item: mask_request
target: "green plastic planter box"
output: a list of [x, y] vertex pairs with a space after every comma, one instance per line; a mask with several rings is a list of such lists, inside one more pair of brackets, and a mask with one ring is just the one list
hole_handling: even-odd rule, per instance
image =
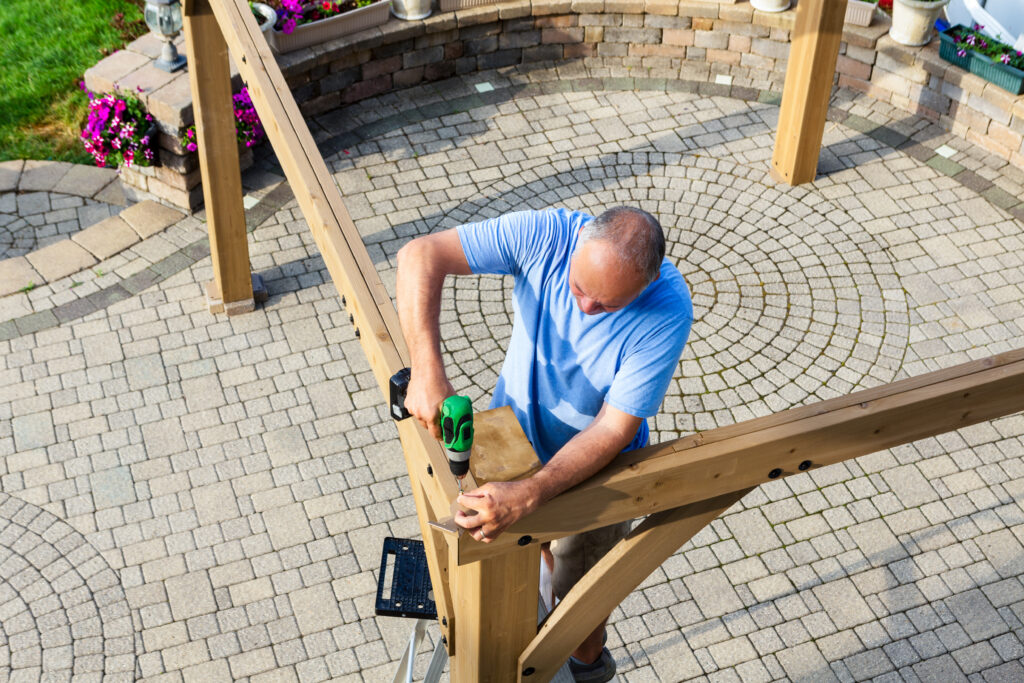
[[971, 52], [967, 52], [966, 56], [960, 57], [957, 53], [957, 49], [955, 39], [952, 34], [957, 30], [966, 28], [961, 25], [957, 25], [946, 30], [939, 34], [940, 39], [939, 54], [942, 59], [958, 66], [966, 71], [970, 71], [969, 63], [971, 58]]
[[940, 34], [940, 56], [945, 60], [973, 73], [994, 84], [1016, 95], [1024, 94], [1024, 71], [1002, 63], [994, 61], [984, 55], [968, 50], [964, 57], [958, 56], [955, 40], [951, 34], [960, 29], [966, 29], [961, 24], [948, 29]]
[[1024, 94], [1024, 71], [992, 60], [986, 56], [971, 52], [970, 71], [1015, 95]]

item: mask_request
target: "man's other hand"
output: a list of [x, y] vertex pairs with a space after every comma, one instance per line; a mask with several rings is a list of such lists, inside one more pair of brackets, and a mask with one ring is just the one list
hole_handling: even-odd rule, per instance
[[426, 373], [418, 373], [414, 370], [411, 375], [406, 394], [405, 407], [436, 439], [441, 439], [441, 434], [438, 420], [442, 402], [447, 398], [455, 394], [454, 388], [443, 374], [439, 377], [431, 376]]
[[477, 514], [458, 511], [455, 516], [455, 523], [468, 530], [476, 540], [488, 543], [498, 536], [514, 523], [535, 509], [539, 502], [529, 480], [514, 482], [491, 482], [457, 497], [458, 503]]

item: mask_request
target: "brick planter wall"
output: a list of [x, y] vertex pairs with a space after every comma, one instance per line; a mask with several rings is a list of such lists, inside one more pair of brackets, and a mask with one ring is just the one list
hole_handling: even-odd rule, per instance
[[[392, 20], [380, 27], [278, 57], [278, 61], [304, 116], [319, 114], [372, 96], [462, 74], [523, 64], [555, 67], [576, 77], [628, 68], [632, 76], [655, 79], [713, 81], [719, 74], [732, 76], [732, 86], [782, 90], [795, 9], [773, 14], [757, 12], [750, 5], [678, 0], [515, 0], [484, 7], [437, 14], [417, 23]], [[1016, 97], [938, 58], [938, 39], [923, 48], [908, 48], [894, 43], [887, 35], [889, 20], [877, 12], [873, 27], [845, 27], [837, 69], [838, 83], [932, 121], [1024, 169], [1024, 96]], [[150, 197], [192, 211], [202, 202], [197, 159], [177, 146], [176, 131], [193, 121], [187, 74], [168, 75], [151, 67], [155, 40], [148, 35], [88, 70], [85, 83], [95, 91], [142, 85], [144, 99], [160, 125], [160, 167], [123, 174], [128, 191], [139, 197]]]

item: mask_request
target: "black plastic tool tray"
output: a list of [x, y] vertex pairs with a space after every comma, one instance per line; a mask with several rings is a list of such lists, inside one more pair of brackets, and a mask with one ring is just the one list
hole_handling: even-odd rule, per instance
[[[377, 615], [419, 618], [435, 620], [437, 615], [435, 602], [431, 597], [431, 582], [422, 541], [387, 537], [384, 541], [376, 596], [375, 611]], [[389, 560], [394, 560], [389, 573]], [[390, 576], [390, 587], [385, 584]], [[389, 598], [382, 597], [388, 591]]]

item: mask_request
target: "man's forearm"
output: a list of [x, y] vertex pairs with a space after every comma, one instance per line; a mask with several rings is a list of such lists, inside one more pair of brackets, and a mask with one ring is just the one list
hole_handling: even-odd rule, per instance
[[589, 478], [598, 472], [614, 459], [629, 442], [632, 437], [624, 438], [623, 434], [594, 423], [579, 433], [557, 452], [543, 468], [527, 480], [530, 484], [531, 510], [564, 491]]
[[399, 320], [410, 352], [411, 366], [417, 373], [425, 373], [444, 377], [444, 371], [440, 348], [439, 318], [441, 292], [446, 274], [429, 256], [430, 244], [412, 242], [399, 252], [396, 286]]

